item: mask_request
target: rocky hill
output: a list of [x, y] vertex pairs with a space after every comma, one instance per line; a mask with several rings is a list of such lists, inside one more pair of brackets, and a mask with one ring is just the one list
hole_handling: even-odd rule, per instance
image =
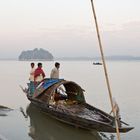
[[29, 60], [27, 61], [32, 60], [39, 60], [48, 61], [52, 61], [54, 58], [52, 54], [46, 50], [42, 49], [43, 48], [37, 49], [37, 48], [33, 50], [22, 51], [18, 58], [20, 61]]

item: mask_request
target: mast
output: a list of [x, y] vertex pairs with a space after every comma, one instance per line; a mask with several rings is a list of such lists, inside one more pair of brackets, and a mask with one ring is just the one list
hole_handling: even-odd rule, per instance
[[103, 61], [103, 65], [105, 76], [106, 81], [109, 95], [111, 106], [113, 111], [113, 115], [115, 119], [116, 130], [117, 134], [117, 139], [120, 140], [120, 136], [118, 122], [115, 114], [115, 110], [113, 106], [113, 102], [111, 89], [109, 81], [109, 77], [108, 76], [106, 64], [103, 50], [101, 39], [98, 25], [96, 14], [94, 5], [93, 0], [91, 0], [91, 2], [92, 10], [95, 22], [97, 35], [98, 39], [99, 46], [102, 60]]

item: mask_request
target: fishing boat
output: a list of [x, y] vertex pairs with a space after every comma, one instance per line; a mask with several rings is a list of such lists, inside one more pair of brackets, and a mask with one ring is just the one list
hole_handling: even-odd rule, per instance
[[[87, 103], [86, 102], [84, 94], [85, 91], [76, 83], [72, 81], [68, 81], [63, 79], [51, 79], [47, 78], [42, 81], [36, 88], [32, 96], [30, 94], [30, 84], [28, 84], [29, 87], [23, 90], [26, 94], [27, 98], [31, 101], [31, 103], [38, 107], [41, 110], [50, 116], [62, 122], [76, 127], [81, 128], [88, 130], [95, 130], [101, 132], [106, 132], [115, 133], [116, 129], [114, 121], [115, 121], [114, 117], [107, 113]], [[127, 132], [133, 129], [133, 127], [129, 127], [128, 124], [124, 123], [123, 121], [119, 121], [119, 131], [123, 133]]]
[[100, 62], [93, 62], [93, 65], [102, 65], [102, 63]]

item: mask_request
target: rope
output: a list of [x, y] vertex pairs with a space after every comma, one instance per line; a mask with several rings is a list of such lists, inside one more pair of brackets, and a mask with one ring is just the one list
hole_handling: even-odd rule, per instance
[[101, 57], [103, 62], [103, 66], [106, 80], [108, 90], [110, 99], [111, 106], [113, 111], [113, 115], [115, 119], [116, 130], [117, 134], [117, 139], [120, 140], [120, 136], [118, 124], [115, 113], [115, 110], [113, 106], [113, 102], [111, 89], [108, 76], [107, 69], [105, 61], [105, 57], [104, 56], [102, 44], [100, 35], [97, 21], [95, 9], [93, 2], [93, 0], [91, 0], [91, 2], [92, 10], [95, 22], [97, 35], [100, 49]]

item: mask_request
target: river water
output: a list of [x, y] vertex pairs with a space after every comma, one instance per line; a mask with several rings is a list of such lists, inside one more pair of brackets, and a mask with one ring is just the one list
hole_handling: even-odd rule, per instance
[[[77, 140], [103, 140], [110, 139], [114, 136], [114, 140], [117, 138], [115, 134], [111, 134], [95, 132], [91, 132], [79, 129], [66, 125], [51, 118], [46, 115], [30, 104], [30, 103], [20, 88], [20, 84], [25, 88], [28, 81], [30, 68], [30, 62], [18, 61], [0, 61], [1, 68], [0, 71], [0, 105], [6, 106], [13, 109], [12, 111], [5, 111], [4, 114], [0, 111], [0, 140], [28, 140], [32, 139], [37, 140], [70, 140], [68, 139]], [[121, 140], [139, 140], [140, 138], [139, 128], [140, 122], [139, 115], [140, 117], [140, 111], [139, 107], [140, 103], [140, 73], [140, 61], [107, 61], [107, 67], [113, 96], [116, 100], [119, 105], [120, 109], [121, 117], [123, 121], [129, 123], [136, 128], [131, 131], [121, 135]], [[103, 66], [101, 65], [93, 65], [91, 61], [60, 61], [61, 66], [60, 69], [60, 77], [67, 80], [71, 80], [79, 84], [85, 91], [85, 97], [87, 102], [105, 111], [106, 112], [110, 112], [111, 109], [110, 102], [104, 75]], [[43, 68], [45, 72], [47, 77], [49, 77], [51, 69], [53, 68], [54, 62], [49, 62], [43, 61]]]

